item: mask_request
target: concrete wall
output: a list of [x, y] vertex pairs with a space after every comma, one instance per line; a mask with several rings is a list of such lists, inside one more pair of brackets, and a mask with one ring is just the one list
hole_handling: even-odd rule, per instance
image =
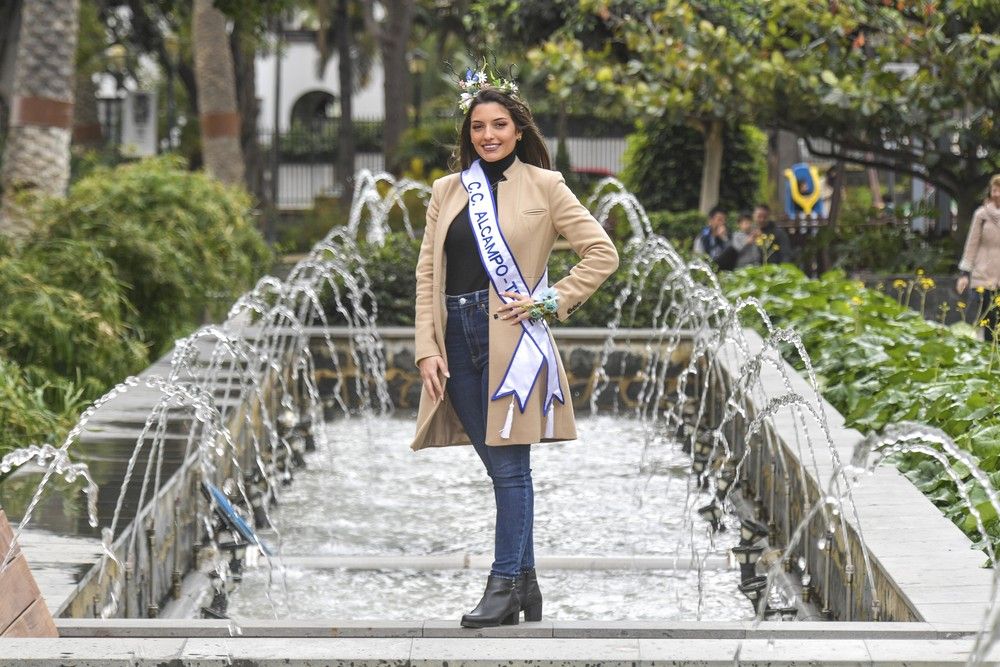
[[[55, 611], [55, 615], [74, 618], [99, 617], [109, 609], [111, 617], [156, 617], [165, 603], [180, 597], [182, 579], [198, 566], [201, 544], [209, 541], [198, 518], [206, 513], [208, 504], [201, 491], [203, 471], [198, 452], [193, 451], [166, 473], [158, 493], [140, 508], [134, 507], [136, 498], [125, 501], [126, 517], [113, 542], [112, 549], [116, 560], [106, 559], [103, 574], [100, 562], [91, 567]], [[227, 393], [221, 389], [214, 394], [237, 454], [240, 470], [236, 470], [230, 450], [220, 435], [215, 436], [226, 454], [213, 460], [210, 482], [220, 487], [225, 479], [253, 469], [251, 430], [263, 431], [260, 404], [240, 400], [237, 387]], [[160, 394], [140, 387], [106, 404], [92, 416], [84, 440], [73, 450], [86, 458], [86, 451], [100, 447], [102, 438], [124, 430], [132, 440], [138, 438], [142, 423], [160, 398]], [[200, 435], [200, 428], [185, 411], [167, 412], [166, 432]], [[262, 393], [271, 416], [277, 413], [279, 395], [276, 376], [263, 381]], [[181, 455], [186, 451], [186, 436], [167, 440], [164, 446], [173, 452], [166, 457]], [[142, 376], [166, 376], [170, 369], [166, 356], [145, 371]], [[139, 458], [131, 484], [137, 486], [141, 483], [147, 457]], [[203, 356], [197, 363], [208, 364], [208, 358]], [[112, 609], [112, 600], [117, 600], [117, 608]], [[102, 510], [102, 524], [108, 519]], [[227, 370], [219, 378], [225, 382]], [[229, 367], [228, 373], [241, 372]]]
[[[852, 491], [840, 515], [826, 519], [819, 513], [809, 522], [791, 561], [805, 556], [815, 599], [832, 620], [924, 621], [980, 624], [992, 596], [993, 572], [984, 568], [986, 556], [895, 468], [884, 464]], [[759, 519], [771, 524], [780, 544], [787, 544], [788, 536], [806, 516], [809, 508], [836, 490], [830, 483], [838, 468], [836, 459], [848, 464], [863, 434], [844, 425], [844, 419], [827, 401], [817, 397], [807, 381], [784, 361], [763, 366], [759, 383], [768, 393], [752, 392], [743, 402], [749, 420], [766, 406], [768, 401], [789, 391], [784, 385], [786, 376], [791, 391], [801, 394], [817, 415], [824, 415], [831, 435], [828, 448], [820, 423], [810, 415], [800, 421], [792, 407], [780, 408], [762, 434], [752, 442], [741, 486], [745, 495], [760, 502]], [[717, 364], [720, 374], [713, 379], [714, 406], [721, 405], [731, 381], [739, 376], [745, 357], [732, 342], [718, 351]], [[733, 442], [742, 447], [746, 422], [738, 418], [729, 430]], [[762, 351], [765, 342], [752, 331], [745, 331], [751, 355]], [[834, 535], [829, 551], [819, 548], [830, 527]], [[869, 575], [875, 580], [874, 595], [866, 580]], [[807, 435], [817, 445], [811, 452], [807, 446]], [[866, 569], [863, 548], [867, 549], [869, 565]], [[848, 554], [855, 572], [848, 573]]]
[[[644, 376], [638, 373], [646, 370], [648, 356], [647, 345], [662, 338], [662, 334], [649, 330], [622, 329], [606, 365], [606, 386], [601, 387], [596, 403], [599, 409], [616, 410], [627, 413], [638, 405], [637, 399], [644, 385]], [[601, 385], [596, 376], [606, 341], [606, 331], [602, 329], [583, 329], [555, 328], [554, 335], [567, 377], [575, 412], [590, 413], [592, 394]], [[386, 364], [385, 376], [390, 394], [396, 409], [414, 411], [418, 408], [421, 389], [420, 375], [414, 363], [412, 327], [384, 327], [379, 330], [384, 345]], [[324, 339], [314, 335], [311, 346], [317, 369], [318, 383], [323, 394], [329, 396], [337, 376]], [[691, 351], [690, 337], [686, 335], [673, 352], [666, 369], [667, 381], [664, 396], [668, 398], [675, 392], [675, 376], [687, 365]], [[358, 368], [346, 353], [338, 357], [340, 372], [346, 380], [341, 386], [341, 398], [351, 406], [358, 406], [355, 378], [367, 371]], [[340, 330], [334, 332], [334, 340], [343, 339], [347, 332]], [[660, 407], [669, 407], [670, 401], [665, 398]], [[338, 350], [346, 347], [338, 343]]]

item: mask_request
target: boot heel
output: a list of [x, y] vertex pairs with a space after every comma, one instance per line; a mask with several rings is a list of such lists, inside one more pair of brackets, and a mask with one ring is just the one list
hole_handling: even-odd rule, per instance
[[515, 611], [507, 616], [501, 621], [501, 625], [519, 625], [519, 611]]
[[541, 621], [542, 615], [542, 602], [524, 609], [525, 622], [536, 622]]

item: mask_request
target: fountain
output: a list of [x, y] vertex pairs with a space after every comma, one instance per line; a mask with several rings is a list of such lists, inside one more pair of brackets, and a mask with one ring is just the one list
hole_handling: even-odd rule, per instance
[[[88, 409], [61, 447], [20, 452], [2, 464], [12, 468], [34, 457], [47, 468], [18, 529], [27, 525], [52, 475], [83, 475], [85, 469], [67, 461], [92, 432], [125, 422], [134, 428], [133, 444], [110, 517], [93, 500], [92, 521], [103, 525], [101, 561], [65, 614], [106, 618], [162, 615], [161, 602], [182, 597], [186, 572], [201, 570], [213, 593], [202, 613], [222, 617], [264, 609], [268, 617], [291, 615], [297, 600], [311, 617], [335, 611], [314, 605], [303, 576], [323, 586], [343, 587], [351, 567], [382, 575], [349, 575], [375, 597], [359, 601], [358, 614], [370, 608], [386, 585], [398, 588], [432, 580], [455, 590], [456, 576], [479, 562], [473, 534], [465, 535], [457, 553], [440, 552], [444, 545], [409, 532], [386, 552], [361, 553], [364, 541], [343, 542], [357, 550], [286, 554], [285, 545], [307, 546], [315, 534], [344, 539], [316, 529], [320, 521], [340, 521], [346, 535], [381, 535], [371, 506], [345, 506], [344, 496], [373, 494], [379, 483], [417, 495], [447, 479], [463, 490], [470, 483], [455, 472], [428, 471], [402, 477], [371, 461], [393, 461], [404, 421], [386, 418], [410, 393], [385, 381], [390, 371], [402, 376], [406, 333], [377, 326], [377, 308], [354, 241], [367, 215], [367, 241], [384, 242], [389, 212], [399, 205], [407, 234], [414, 236], [403, 195], [429, 196], [426, 186], [366, 173], [358, 175], [348, 226], [323, 238], [283, 281], [267, 277], [234, 304], [226, 320], [178, 341], [173, 354], [137, 378], [129, 378]], [[708, 264], [686, 260], [665, 240], [655, 235], [639, 202], [619, 182], [606, 178], [587, 203], [600, 220], [620, 208], [633, 231], [622, 270], [627, 277], [606, 330], [587, 334], [557, 330], [580, 411], [612, 413], [582, 420], [597, 432], [631, 444], [628, 503], [606, 511], [622, 518], [658, 510], [666, 499], [680, 510], [669, 517], [669, 537], [625, 532], [617, 555], [550, 556], [550, 568], [637, 569], [635, 594], [658, 590], [642, 569], [674, 571], [677, 607], [698, 618], [717, 607], [719, 589], [741, 592], [751, 603], [713, 618], [753, 620], [728, 655], [746, 659], [755, 633], [785, 619], [955, 622], [959, 603], [921, 600], [920, 587], [908, 584], [886, 543], [888, 523], [869, 487], [872, 478], [908, 502], [922, 495], [883, 461], [893, 452], [920, 452], [952, 466], [973, 463], [945, 439], [920, 426], [863, 441], [823, 399], [797, 333], [775, 327], [756, 299], [728, 302]], [[969, 659], [983, 659], [995, 646], [996, 582], [988, 572], [974, 573], [963, 565], [965, 581], [990, 584], [954, 635], [968, 637], [980, 628]], [[365, 463], [343, 478], [337, 509], [309, 509], [347, 465], [345, 458]], [[258, 531], [242, 533], [223, 521], [230, 500]], [[977, 522], [991, 563], [994, 557], [982, 517], [957, 476], [958, 489]], [[941, 536], [953, 525], [921, 508], [905, 518], [932, 523]], [[538, 452], [572, 475], [572, 444], [559, 453]], [[666, 618], [655, 595], [630, 618]], [[254, 622], [228, 619], [222, 627], [228, 636], [245, 635]], [[781, 354], [790, 348], [805, 367], [805, 378], [794, 371]], [[377, 507], [390, 522], [406, 506], [384, 501]], [[563, 490], [554, 477], [551, 496], [586, 497], [585, 490]], [[399, 578], [400, 569], [414, 567], [446, 574]], [[994, 489], [980, 471], [974, 474], [999, 512]], [[747, 316], [760, 318], [764, 336], [743, 327]], [[637, 317], [644, 298], [655, 298], [650, 319]], [[696, 602], [684, 601], [678, 591], [697, 590]], [[401, 529], [417, 525], [419, 514], [400, 522]], [[328, 326], [331, 311], [347, 326]], [[615, 612], [592, 604], [604, 620]], [[626, 545], [639, 541], [647, 551], [629, 551]], [[962, 564], [973, 564], [976, 552], [967, 552]], [[959, 543], [951, 532], [939, 542]], [[320, 427], [331, 412], [338, 421]], [[295, 472], [308, 459], [310, 470]]]

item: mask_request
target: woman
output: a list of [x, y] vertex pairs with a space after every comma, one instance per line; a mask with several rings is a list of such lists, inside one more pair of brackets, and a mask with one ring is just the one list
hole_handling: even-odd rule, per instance
[[[603, 229], [571, 192], [558, 172], [551, 171], [546, 145], [528, 109], [511, 83], [483, 73], [466, 77], [460, 104], [466, 112], [457, 144], [462, 170], [434, 182], [416, 272], [415, 355], [423, 383], [413, 449], [472, 444], [493, 483], [496, 508], [495, 557], [481, 602], [462, 618], [462, 626], [475, 628], [517, 623], [522, 609], [528, 622], [541, 620], [542, 600], [534, 570], [533, 535], [533, 493], [530, 466], [530, 443], [569, 440], [576, 438], [574, 415], [565, 373], [543, 317], [546, 312], [562, 321], [578, 308], [618, 266], [617, 251]], [[564, 236], [581, 259], [569, 273], [547, 290], [547, 263], [555, 239]]]
[[982, 288], [978, 321], [985, 319], [984, 333], [986, 341], [992, 341], [997, 331], [1000, 309], [994, 301], [1000, 293], [1000, 214], [1000, 173], [990, 178], [988, 199], [974, 212], [959, 268], [961, 273], [956, 284], [956, 289], [960, 295], [970, 286], [976, 289]]

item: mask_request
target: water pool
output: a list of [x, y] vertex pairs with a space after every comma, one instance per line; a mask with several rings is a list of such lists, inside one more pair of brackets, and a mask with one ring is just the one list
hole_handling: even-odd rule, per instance
[[[310, 566], [310, 558], [336, 556], [491, 556], [494, 497], [484, 470], [472, 447], [436, 448], [413, 452], [407, 447], [415, 424], [412, 418], [395, 417], [366, 420], [358, 418], [327, 424], [327, 437], [271, 511], [279, 532], [263, 532], [265, 542], [277, 543], [290, 564], [246, 570], [241, 586], [230, 596], [229, 613], [234, 618], [338, 618], [408, 620], [435, 618], [456, 619], [478, 601], [487, 571], [479, 569], [355, 569]], [[534, 445], [531, 460], [535, 489], [535, 556], [670, 557], [677, 565], [661, 569], [538, 569], [547, 620], [736, 620], [752, 617], [751, 605], [737, 592], [738, 572], [728, 566], [728, 549], [737, 542], [736, 529], [712, 535], [693, 509], [709, 502], [707, 496], [695, 491], [687, 469], [688, 457], [666, 439], [648, 436], [642, 423], [624, 417], [596, 416], [579, 418], [577, 442]]]

